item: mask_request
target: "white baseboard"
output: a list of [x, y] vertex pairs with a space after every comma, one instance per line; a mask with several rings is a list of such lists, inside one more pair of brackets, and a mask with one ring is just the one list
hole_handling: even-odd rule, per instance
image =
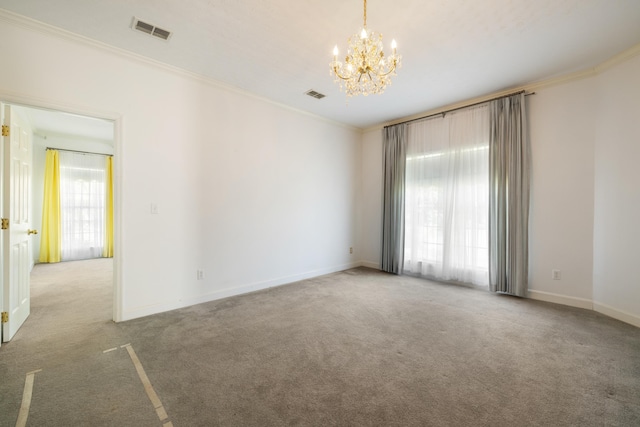
[[552, 293], [541, 291], [533, 290], [529, 290], [528, 294], [531, 299], [555, 303], [574, 307], [581, 308], [589, 309], [593, 310], [593, 304], [592, 300], [588, 299], [581, 298]]
[[587, 299], [580, 298], [540, 291], [530, 290], [529, 293], [529, 298], [549, 302], [581, 308], [590, 309], [610, 317], [624, 322], [640, 328], [640, 316], [635, 315], [601, 303]]
[[[237, 287], [219, 290], [212, 293], [188, 298], [181, 300], [144, 306], [125, 311], [122, 320], [131, 320], [137, 318], [207, 302], [292, 283], [361, 266], [379, 270], [379, 264], [371, 261], [360, 261], [307, 272]], [[640, 316], [635, 315], [592, 300], [535, 290], [529, 290], [529, 298], [533, 299], [575, 307], [593, 310], [613, 318], [640, 328]]]
[[378, 262], [364, 261], [360, 261], [360, 266], [361, 266], [373, 269], [380, 270], [380, 266]]
[[144, 306], [139, 306], [129, 310], [123, 310], [123, 313], [121, 317], [117, 322], [126, 321], [173, 310], [181, 308], [188, 306], [186, 304], [182, 304], [181, 302], [172, 301], [170, 302], [157, 303]]
[[129, 320], [181, 308], [256, 291], [283, 285], [292, 283], [303, 280], [354, 268], [361, 266], [362, 262], [354, 262], [336, 266], [283, 277], [221, 290], [206, 294], [168, 302], [154, 304], [146, 306], [140, 306], [123, 312], [123, 321]]
[[593, 306], [594, 306], [594, 310], [605, 315], [632, 325], [640, 328], [640, 316], [635, 315], [612, 307], [605, 304], [600, 303], [594, 301]]

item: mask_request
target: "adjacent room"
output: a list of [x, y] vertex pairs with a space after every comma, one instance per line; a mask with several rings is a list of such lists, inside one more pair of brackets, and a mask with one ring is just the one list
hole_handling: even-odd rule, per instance
[[[2, 126], [2, 337], [0, 348], [0, 425], [507, 425], [640, 425], [640, 280], [636, 271], [640, 208], [640, 128], [640, 2], [635, 0], [481, 1], [199, 1], [0, 0], [0, 95]], [[68, 225], [51, 213], [66, 207], [81, 216]], [[64, 182], [88, 192], [76, 196]]]

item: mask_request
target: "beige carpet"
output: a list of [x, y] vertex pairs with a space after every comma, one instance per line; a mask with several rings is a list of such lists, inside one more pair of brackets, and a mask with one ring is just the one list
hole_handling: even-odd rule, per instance
[[97, 259], [49, 264], [36, 264], [31, 275], [31, 313], [24, 326], [16, 336], [15, 342], [44, 339], [53, 335], [71, 338], [74, 330], [85, 329], [90, 325], [109, 323], [112, 319], [113, 295], [113, 261], [110, 257]]
[[[68, 279], [34, 279], [33, 314], [13, 341], [0, 347], [0, 426], [14, 426], [20, 409], [26, 373], [36, 370], [28, 425], [75, 426], [205, 426], [356, 425], [477, 426], [640, 426], [640, 329], [586, 310], [492, 294], [479, 290], [389, 275], [365, 267], [118, 324], [111, 323], [110, 287], [97, 285], [95, 298], [81, 290], [110, 280], [108, 261], [100, 260], [80, 264]], [[131, 343], [163, 408], [158, 412], [147, 395], [125, 345]], [[71, 282], [70, 292], [53, 291]]]

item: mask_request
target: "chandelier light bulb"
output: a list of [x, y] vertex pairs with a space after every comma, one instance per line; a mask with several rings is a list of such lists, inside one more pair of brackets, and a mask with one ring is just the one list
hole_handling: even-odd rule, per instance
[[396, 75], [396, 71], [400, 66], [401, 57], [397, 53], [397, 44], [394, 39], [391, 44], [392, 53], [385, 56], [382, 40], [382, 35], [372, 30], [367, 30], [366, 13], [366, 0], [364, 0], [364, 24], [360, 32], [348, 39], [347, 52], [343, 63], [338, 60], [338, 45], [333, 48], [333, 60], [330, 65], [334, 79], [346, 93], [347, 97], [358, 95], [381, 94], [391, 82], [391, 76]]

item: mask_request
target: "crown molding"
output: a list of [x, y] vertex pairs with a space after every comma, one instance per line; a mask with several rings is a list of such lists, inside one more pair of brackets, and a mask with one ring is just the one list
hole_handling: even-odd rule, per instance
[[200, 74], [181, 68], [120, 48], [116, 47], [28, 17], [0, 8], [0, 21], [15, 25], [44, 34], [60, 38], [99, 50], [148, 66], [215, 88], [228, 91], [273, 105], [286, 110], [355, 132], [361, 133], [363, 129], [323, 117], [270, 99]]
[[88, 46], [140, 63], [216, 88], [232, 92], [270, 104], [286, 110], [310, 117], [323, 122], [362, 134], [380, 129], [384, 127], [462, 107], [472, 104], [484, 102], [497, 97], [524, 90], [529, 92], [595, 76], [640, 54], [640, 43], [593, 67], [556, 77], [513, 87], [456, 103], [446, 105], [433, 109], [365, 128], [356, 127], [283, 104], [211, 78], [184, 69], [167, 64], [136, 53], [112, 46], [78, 34], [0, 8], [0, 20], [49, 35], [58, 37]]
[[595, 67], [595, 73], [600, 74], [619, 64], [620, 64], [629, 60], [636, 56], [640, 55], [640, 42], [634, 46], [616, 55], [604, 62], [600, 64]]
[[456, 103], [443, 106], [430, 110], [409, 116], [390, 121], [364, 129], [363, 133], [370, 132], [383, 129], [384, 127], [424, 117], [424, 116], [435, 115], [450, 110], [464, 107], [470, 105], [483, 102], [512, 93], [521, 91], [530, 92], [541, 89], [584, 79], [596, 76], [606, 71], [615, 66], [627, 61], [636, 56], [640, 55], [640, 42], [634, 46], [593, 67], [552, 78], [513, 87]]

